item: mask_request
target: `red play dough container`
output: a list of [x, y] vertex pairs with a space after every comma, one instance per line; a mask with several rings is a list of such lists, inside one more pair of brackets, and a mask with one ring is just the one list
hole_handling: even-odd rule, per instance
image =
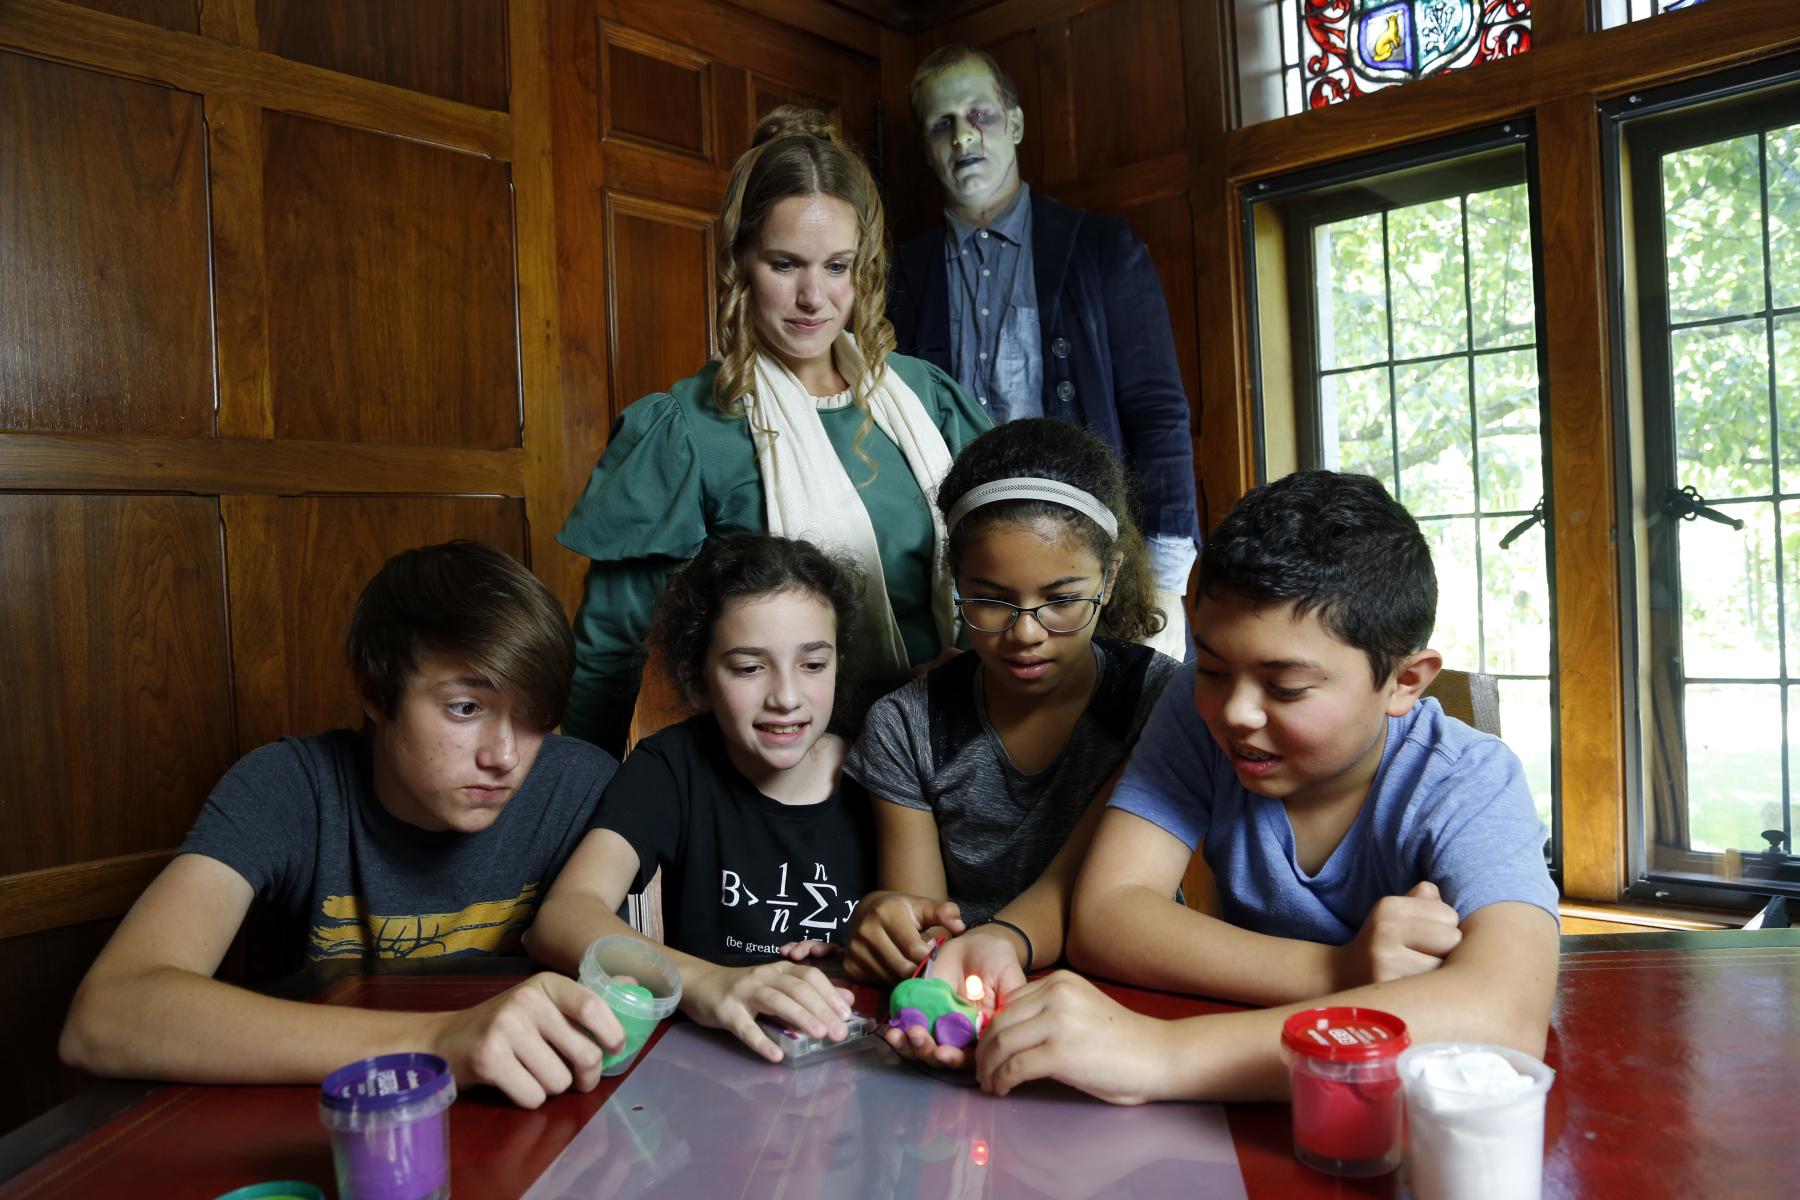
[[1410, 1040], [1403, 1020], [1390, 1014], [1361, 1007], [1326, 1007], [1298, 1012], [1285, 1020], [1282, 1037], [1283, 1056], [1290, 1066], [1295, 1154], [1302, 1163], [1324, 1172], [1345, 1177], [1375, 1176], [1393, 1170], [1401, 1160], [1403, 1099], [1396, 1062]]

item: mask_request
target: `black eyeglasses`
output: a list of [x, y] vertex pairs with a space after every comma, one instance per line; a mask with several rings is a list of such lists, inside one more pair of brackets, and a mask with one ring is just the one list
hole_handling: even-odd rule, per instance
[[1048, 633], [1067, 634], [1080, 631], [1091, 624], [1105, 599], [1107, 570], [1103, 570], [1099, 596], [1060, 599], [1031, 607], [1020, 607], [1004, 601], [987, 599], [963, 599], [953, 583], [953, 600], [969, 629], [987, 633], [1002, 633], [1011, 629], [1022, 615], [1030, 614]]

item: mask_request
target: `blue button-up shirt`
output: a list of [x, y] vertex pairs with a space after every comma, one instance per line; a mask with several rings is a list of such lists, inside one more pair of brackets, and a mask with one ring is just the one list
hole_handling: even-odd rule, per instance
[[949, 288], [950, 353], [956, 379], [977, 398], [995, 423], [1044, 414], [1042, 394], [1043, 372], [1040, 325], [1031, 242], [1032, 224], [1028, 187], [1022, 183], [1014, 200], [989, 226], [977, 227], [946, 210], [946, 259]]

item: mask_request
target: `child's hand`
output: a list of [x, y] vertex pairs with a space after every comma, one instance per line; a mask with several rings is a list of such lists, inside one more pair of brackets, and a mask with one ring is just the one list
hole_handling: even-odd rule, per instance
[[810, 959], [831, 957], [839, 953], [842, 948], [830, 943], [811, 939], [787, 943], [780, 947], [778, 952], [783, 958], [793, 962], [804, 962]]
[[713, 966], [685, 987], [681, 1008], [699, 1024], [729, 1030], [755, 1052], [772, 1062], [781, 1062], [783, 1053], [758, 1025], [756, 1017], [764, 1014], [811, 1037], [841, 1040], [849, 1034], [845, 1023], [851, 1014], [852, 992], [835, 986], [817, 967], [784, 961], [739, 968]]
[[875, 894], [859, 903], [851, 921], [845, 958], [846, 969], [851, 978], [870, 983], [891, 983], [910, 975], [931, 949], [926, 931], [939, 925], [955, 936], [965, 929], [958, 906], [947, 900], [936, 900], [906, 893], [886, 892]]
[[1386, 896], [1375, 905], [1355, 939], [1339, 949], [1339, 990], [1367, 984], [1388, 982], [1433, 971], [1461, 941], [1460, 920], [1455, 910], [1440, 899], [1437, 887], [1424, 880], [1403, 896]]
[[593, 992], [565, 976], [545, 971], [470, 1009], [439, 1015], [431, 1050], [445, 1059], [462, 1085], [487, 1084], [497, 1087], [522, 1108], [537, 1108], [548, 1097], [573, 1088], [586, 1093], [600, 1080], [602, 1051], [615, 1052], [624, 1046], [624, 1032], [610, 1008]]
[[985, 1090], [1002, 1097], [1020, 1084], [1036, 1078], [1052, 1078], [1116, 1104], [1141, 1104], [1159, 1095], [1156, 1082], [1169, 1056], [1161, 1048], [1163, 1022], [1130, 1011], [1105, 995], [1086, 979], [1067, 971], [1058, 971], [1010, 993], [977, 1044], [975, 1056], [978, 1082]]

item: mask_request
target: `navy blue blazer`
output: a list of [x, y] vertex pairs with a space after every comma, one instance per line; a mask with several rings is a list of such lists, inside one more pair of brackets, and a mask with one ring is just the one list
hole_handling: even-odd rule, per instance
[[[1122, 220], [1065, 206], [1034, 189], [1030, 192], [1033, 226], [1032, 249], [1042, 340], [1044, 412], [1082, 425], [1111, 445], [1129, 472], [1135, 486], [1143, 533], [1200, 539], [1189, 408], [1180, 375], [1164, 294], [1147, 250]], [[887, 307], [901, 350], [952, 371], [944, 225], [940, 222], [899, 249], [889, 274]]]

